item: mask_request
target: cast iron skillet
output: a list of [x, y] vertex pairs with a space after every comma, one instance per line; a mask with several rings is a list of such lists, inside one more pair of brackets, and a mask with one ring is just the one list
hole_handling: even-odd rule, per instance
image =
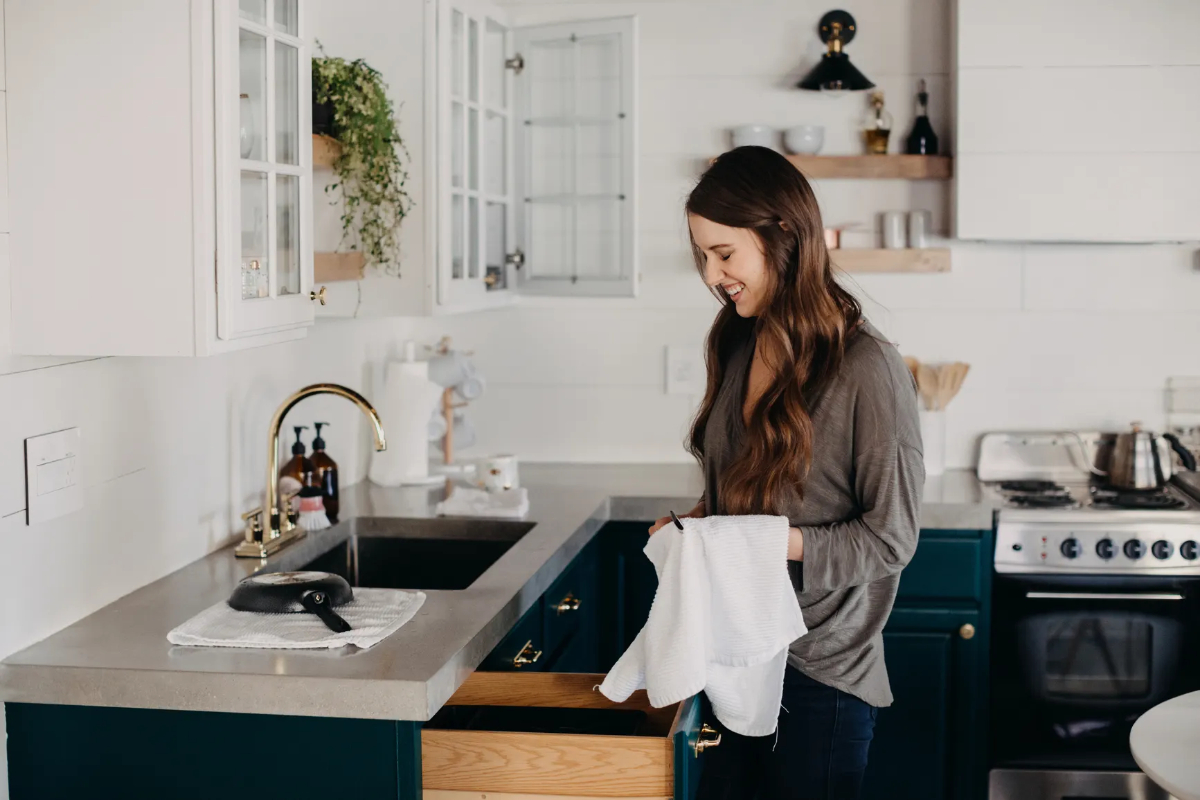
[[337, 575], [313, 571], [269, 573], [252, 576], [241, 581], [228, 600], [228, 605], [235, 610], [268, 613], [284, 613], [307, 612], [316, 614], [333, 632], [348, 632], [352, 627], [332, 608], [353, 601], [353, 592], [347, 581]]

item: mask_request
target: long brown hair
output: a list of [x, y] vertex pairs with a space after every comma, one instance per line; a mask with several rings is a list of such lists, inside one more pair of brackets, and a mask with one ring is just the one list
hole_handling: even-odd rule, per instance
[[[687, 212], [726, 226], [753, 230], [762, 245], [767, 263], [767, 302], [755, 319], [742, 319], [724, 292], [716, 292], [723, 304], [707, 337], [707, 391], [691, 429], [690, 451], [703, 464], [704, 435], [724, 376], [726, 362], [735, 345], [753, 333], [774, 377], [753, 408], [744, 445], [723, 469], [718, 482], [719, 499], [724, 513], [741, 514], [776, 511], [785, 487], [791, 487], [801, 496], [812, 458], [813, 433], [809, 407], [815, 395], [840, 367], [847, 339], [862, 318], [859, 302], [837, 283], [833, 275], [818, 204], [809, 183], [782, 155], [763, 147], [739, 147], [720, 156], [702, 176], [686, 201]], [[693, 239], [691, 244], [698, 271], [704, 275], [705, 256]], [[740, 401], [736, 413], [743, 413]]]

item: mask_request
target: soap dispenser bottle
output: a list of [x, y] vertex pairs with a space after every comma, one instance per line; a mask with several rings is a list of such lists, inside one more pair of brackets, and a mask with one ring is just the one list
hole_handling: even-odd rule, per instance
[[314, 422], [316, 434], [312, 444], [313, 453], [311, 460], [315, 468], [314, 473], [314, 485], [321, 489], [325, 512], [330, 523], [336, 523], [339, 510], [339, 499], [337, 464], [326, 452], [325, 448], [326, 444], [321, 435], [321, 427], [331, 425], [326, 422]]
[[[301, 432], [309, 426], [294, 426], [296, 440], [292, 447], [292, 457], [281, 469], [279, 475], [279, 491], [281, 497], [286, 497], [297, 493], [310, 482], [315, 471], [314, 462], [305, 456], [306, 448], [301, 439]], [[290, 505], [293, 511], [298, 512], [299, 508], [299, 499], [293, 499]]]

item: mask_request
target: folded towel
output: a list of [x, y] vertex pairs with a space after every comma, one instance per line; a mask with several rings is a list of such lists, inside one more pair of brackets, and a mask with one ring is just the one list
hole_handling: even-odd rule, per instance
[[354, 600], [335, 609], [351, 626], [352, 630], [342, 633], [333, 632], [315, 615], [308, 613], [284, 613], [274, 614], [238, 611], [221, 602], [203, 611], [171, 631], [166, 638], [175, 645], [279, 649], [332, 649], [351, 644], [363, 649], [370, 648], [400, 628], [416, 614], [427, 597], [424, 593], [387, 589], [355, 588]]
[[599, 690], [615, 703], [625, 700], [636, 689], [645, 688], [652, 706], [663, 707], [704, 690], [718, 719], [730, 730], [748, 736], [764, 736], [776, 731], [789, 643], [808, 632], [787, 569], [788, 522], [784, 517], [740, 516], [683, 520], [683, 532], [669, 524], [650, 537], [644, 551], [658, 573], [659, 583], [646, 624], [600, 685]]
[[517, 518], [523, 518], [529, 511], [528, 491], [523, 487], [492, 493], [467, 487], [457, 486], [449, 497], [436, 505], [435, 510], [436, 515]]

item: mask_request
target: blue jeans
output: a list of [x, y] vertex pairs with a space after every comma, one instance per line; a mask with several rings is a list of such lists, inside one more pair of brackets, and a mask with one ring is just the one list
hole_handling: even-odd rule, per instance
[[708, 711], [705, 719], [722, 734], [722, 743], [705, 751], [697, 800], [858, 800], [878, 710], [858, 698], [815, 681], [790, 666], [785, 671], [785, 679], [777, 742], [776, 736], [748, 737], [729, 731]]

